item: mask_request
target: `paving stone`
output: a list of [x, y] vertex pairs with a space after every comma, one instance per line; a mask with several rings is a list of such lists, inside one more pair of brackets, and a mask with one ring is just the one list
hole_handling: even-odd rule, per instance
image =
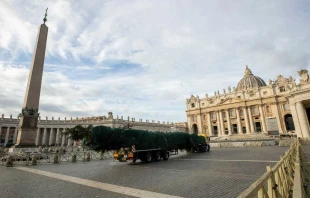
[[[198, 198], [203, 197], [235, 197], [266, 172], [266, 166], [273, 166], [280, 158], [289, 147], [285, 147], [272, 146], [268, 147], [248, 148], [213, 148], [211, 152], [201, 153], [193, 153], [187, 154], [181, 151], [179, 156], [173, 156], [168, 161], [164, 161], [148, 163], [139, 163], [132, 164], [116, 162], [109, 160], [85, 162], [53, 164], [46, 165], [28, 166], [31, 168], [90, 180], [143, 190], [184, 197]], [[126, 195], [119, 194], [67, 182], [38, 175], [34, 175], [29, 173], [12, 168], [2, 167], [0, 169], [0, 177], [1, 181], [0, 190], [5, 197], [11, 197], [16, 193], [18, 197], [37, 197], [41, 196], [54, 197], [126, 197]], [[25, 194], [16, 189], [26, 189]], [[261, 160], [264, 162], [259, 162], [254, 160]]]

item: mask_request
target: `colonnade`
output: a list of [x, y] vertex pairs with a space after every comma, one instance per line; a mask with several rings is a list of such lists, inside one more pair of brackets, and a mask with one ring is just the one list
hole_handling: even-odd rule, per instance
[[[11, 140], [14, 145], [16, 142], [18, 130], [18, 126], [14, 126], [9, 125], [5, 126], [0, 126], [0, 147], [1, 145], [6, 146]], [[14, 130], [13, 137], [10, 136], [10, 132], [13, 128]], [[5, 129], [6, 127], [6, 131]], [[4, 142], [3, 140], [4, 138]]]
[[[264, 132], [268, 131], [267, 130], [265, 117], [262, 104], [258, 105], [259, 111], [260, 112], [254, 115], [253, 115], [251, 106], [246, 106], [238, 108], [223, 109], [206, 113], [207, 123], [207, 133], [211, 135], [215, 135], [214, 126], [217, 126], [217, 132], [219, 136], [224, 135], [232, 135], [233, 131], [233, 124], [237, 124], [237, 132], [238, 134], [242, 134], [244, 133], [249, 134], [253, 132], [256, 132], [255, 122], [260, 122], [261, 124], [262, 131]], [[231, 110], [235, 111], [235, 116], [231, 116], [229, 111]], [[253, 117], [256, 117], [259, 116], [259, 121], [254, 121]], [[212, 118], [211, 114], [213, 114], [214, 112], [216, 116]], [[240, 114], [240, 111], [242, 111], [243, 115]], [[224, 111], [225, 113], [225, 118], [223, 115]], [[232, 119], [234, 119], [234, 121], [232, 124]], [[243, 131], [244, 126], [245, 127], [245, 131]], [[224, 132], [227, 131], [227, 133]]]
[[70, 138], [63, 134], [64, 131], [65, 133], [65, 128], [49, 128], [43, 127], [45, 128], [38, 127], [37, 132], [36, 138], [35, 142], [36, 146], [47, 145], [52, 146], [56, 145], [67, 146], [72, 146], [70, 145], [76, 146], [77, 142], [70, 139]]
[[[44, 145], [55, 146], [53, 145], [69, 146], [71, 145], [76, 146], [77, 142], [72, 140], [61, 133], [65, 132], [65, 128], [46, 128], [38, 127], [35, 141], [35, 145], [38, 146]], [[8, 143], [9, 144], [15, 144], [17, 139], [18, 130], [18, 126], [2, 125], [0, 125], [0, 148], [1, 146], [6, 147]]]

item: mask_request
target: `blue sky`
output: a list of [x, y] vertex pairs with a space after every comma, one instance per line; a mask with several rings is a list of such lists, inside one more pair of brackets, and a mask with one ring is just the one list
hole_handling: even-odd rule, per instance
[[251, 1], [213, 0], [190, 1], [180, 0], [163, 1], [107, 0], [72, 1], [50, 0], [43, 1], [31, 0], [1, 0], [0, 8], [0, 114], [17, 116], [22, 106], [38, 28], [42, 21], [46, 7], [48, 7], [47, 25], [49, 29], [40, 103], [40, 112], [43, 117], [74, 117], [107, 115], [110, 110], [116, 115], [120, 115], [151, 120], [177, 122], [186, 121], [185, 101], [192, 94], [203, 98], [206, 93], [213, 95], [214, 91], [226, 89], [235, 86], [243, 76], [245, 65], [249, 65], [253, 73], [266, 81], [275, 79], [277, 75], [292, 76], [298, 80], [297, 70], [310, 68], [310, 25], [310, 2], [306, 0]]

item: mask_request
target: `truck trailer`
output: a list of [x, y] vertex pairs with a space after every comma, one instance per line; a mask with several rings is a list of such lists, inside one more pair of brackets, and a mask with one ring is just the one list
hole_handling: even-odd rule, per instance
[[136, 162], [137, 159], [149, 163], [153, 161], [168, 160], [171, 155], [177, 155], [179, 150], [185, 150], [189, 152], [206, 152], [210, 150], [210, 146], [205, 135], [190, 134], [182, 132], [153, 132], [140, 130], [112, 128], [104, 126], [97, 126], [92, 129], [90, 139], [87, 144], [92, 150], [113, 150], [114, 154], [114, 159], [121, 162]]

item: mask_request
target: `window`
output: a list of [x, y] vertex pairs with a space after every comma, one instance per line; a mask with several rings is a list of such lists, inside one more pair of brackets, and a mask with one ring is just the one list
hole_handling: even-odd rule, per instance
[[253, 107], [253, 112], [254, 114], [258, 114], [259, 112], [258, 113], [258, 108], [257, 107]]
[[196, 116], [193, 115], [191, 118], [191, 121], [194, 122], [196, 121]]
[[285, 90], [286, 92], [285, 87], [281, 86], [283, 87], [280, 87], [280, 92], [285, 92]]
[[241, 109], [239, 110], [240, 116], [244, 116], [244, 114], [243, 109]]
[[267, 91], [265, 91], [264, 90], [263, 95], [267, 95]]
[[192, 102], [191, 107], [194, 108], [195, 106], [194, 102], [193, 104]]
[[206, 120], [206, 116], [204, 114], [203, 116], [203, 120]]
[[230, 109], [229, 112], [231, 117], [235, 117], [235, 110], [234, 109]]
[[210, 100], [210, 104], [213, 104], [213, 100]]
[[242, 98], [240, 97], [242, 96], [237, 96], [238, 99]]
[[270, 106], [266, 106], [266, 109], [267, 113], [271, 113], [271, 111]]
[[290, 109], [290, 108], [288, 104], [287, 103], [283, 105], [285, 111], [291, 110]]
[[216, 119], [216, 113], [212, 113], [211, 116], [212, 119]]
[[250, 97], [254, 97], [255, 95], [252, 91], [250, 94]]
[[202, 103], [202, 106], [206, 105], [204, 104], [206, 103]]
[[226, 112], [222, 112], [223, 119], [227, 118], [226, 117]]

